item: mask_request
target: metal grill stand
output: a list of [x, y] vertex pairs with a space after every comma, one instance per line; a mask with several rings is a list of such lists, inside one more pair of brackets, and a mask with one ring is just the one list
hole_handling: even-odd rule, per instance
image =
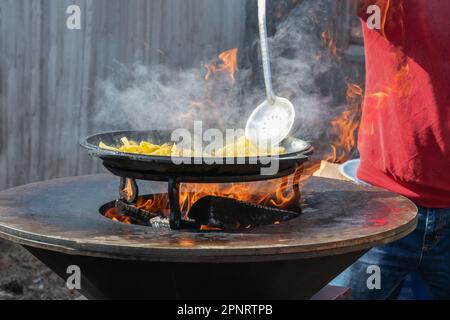
[[[167, 179], [168, 185], [168, 189], [169, 207], [170, 211], [169, 216], [169, 221], [170, 229], [174, 230], [187, 229], [200, 229], [200, 224], [193, 220], [183, 218], [182, 211], [180, 205], [180, 185], [182, 181], [182, 178], [176, 177], [170, 177]], [[125, 208], [122, 208], [124, 212], [134, 211], [133, 207], [135, 206], [139, 196], [139, 189], [135, 178], [123, 177], [122, 175], [120, 178], [120, 188], [119, 186], [120, 202], [130, 205]], [[296, 200], [300, 198], [300, 175], [294, 175], [293, 188]], [[234, 182], [247, 182], [259, 180], [253, 176], [244, 177], [240, 177]], [[224, 182], [217, 178], [213, 180], [210, 178], [204, 182], [213, 183], [213, 182], [217, 183]], [[287, 179], [281, 183], [288, 184], [288, 178], [281, 173], [274, 178], [284, 177], [282, 179]], [[158, 214], [146, 213], [146, 215], [150, 215], [147, 220], [158, 217]], [[257, 206], [262, 209], [265, 208], [269, 209], [269, 207]], [[122, 205], [120, 203], [115, 205], [120, 208]], [[226, 179], [226, 182], [230, 182], [230, 179]], [[290, 175], [291, 171], [288, 172]]]

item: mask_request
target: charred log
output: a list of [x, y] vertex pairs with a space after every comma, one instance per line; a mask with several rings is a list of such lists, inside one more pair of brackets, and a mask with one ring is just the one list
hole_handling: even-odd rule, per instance
[[263, 206], [228, 198], [211, 196], [207, 196], [197, 201], [192, 207], [189, 213], [189, 217], [198, 223], [209, 227], [230, 230], [247, 229], [260, 226], [280, 223], [297, 217], [302, 213], [300, 208], [296, 211], [291, 211], [275, 208]]

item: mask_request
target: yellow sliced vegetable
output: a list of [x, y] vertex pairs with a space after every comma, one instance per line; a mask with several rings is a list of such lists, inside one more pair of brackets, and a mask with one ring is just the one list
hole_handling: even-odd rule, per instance
[[100, 142], [99, 145], [100, 148], [111, 151], [117, 151], [118, 153], [119, 149], [109, 146], [102, 142]]
[[160, 146], [144, 140], [138, 143], [123, 136], [120, 140], [122, 145], [118, 147], [109, 146], [102, 142], [99, 143], [99, 147], [106, 150], [128, 153], [161, 156], [168, 156], [189, 157], [193, 156], [200, 157], [247, 157], [277, 155], [285, 153], [285, 149], [282, 147], [274, 147], [267, 149], [258, 148], [251, 140], [245, 137], [241, 137], [234, 143], [228, 145], [210, 154], [206, 153], [200, 154], [195, 153], [193, 150], [179, 147], [175, 144], [171, 145], [167, 143]]

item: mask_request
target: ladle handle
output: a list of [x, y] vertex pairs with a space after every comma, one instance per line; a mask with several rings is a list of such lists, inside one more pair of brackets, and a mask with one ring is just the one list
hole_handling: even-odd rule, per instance
[[275, 104], [275, 95], [273, 91], [270, 61], [269, 45], [267, 36], [266, 15], [266, 0], [258, 0], [258, 18], [259, 22], [260, 42], [262, 60], [264, 75], [266, 90], [267, 99], [270, 104]]

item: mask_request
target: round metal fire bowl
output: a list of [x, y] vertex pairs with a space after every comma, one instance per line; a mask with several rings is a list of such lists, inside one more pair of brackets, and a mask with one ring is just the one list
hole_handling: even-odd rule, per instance
[[[54, 180], [14, 188], [0, 193], [0, 236], [27, 246], [72, 255], [131, 260], [162, 262], [209, 263], [225, 263], [290, 260], [335, 255], [366, 250], [374, 246], [391, 242], [405, 236], [414, 230], [417, 222], [417, 208], [412, 202], [405, 198], [380, 189], [362, 186], [347, 182], [314, 177], [305, 182], [302, 191], [303, 205], [303, 216], [281, 224], [256, 228], [245, 232], [222, 232], [172, 231], [119, 223], [100, 216], [98, 208], [117, 197], [117, 178], [109, 175], [92, 175]], [[155, 193], [165, 189], [165, 183], [150, 182], [146, 185]]]

